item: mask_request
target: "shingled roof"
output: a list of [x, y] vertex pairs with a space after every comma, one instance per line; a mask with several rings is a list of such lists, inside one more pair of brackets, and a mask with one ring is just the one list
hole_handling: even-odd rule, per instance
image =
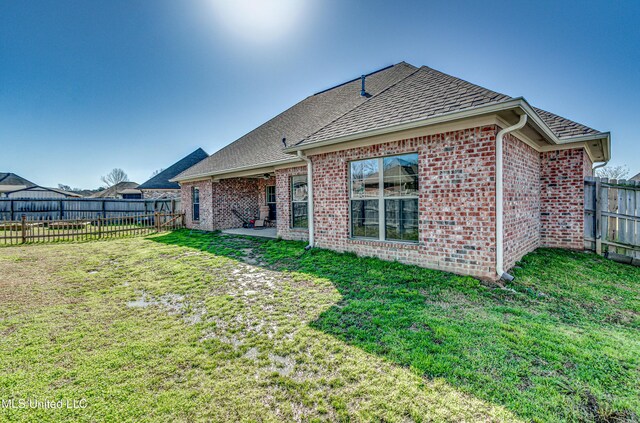
[[[292, 156], [283, 152], [282, 138], [286, 138], [288, 145], [292, 145], [312, 134], [360, 104], [367, 101], [367, 97], [360, 96], [360, 78], [348, 82], [310, 96], [260, 126], [179, 175], [177, 179], [184, 179], [198, 175], [264, 164], [267, 166], [274, 162], [292, 160]], [[375, 96], [393, 84], [413, 73], [418, 68], [403, 62], [367, 75], [367, 91], [371, 96]]]
[[205, 159], [209, 157], [207, 153], [201, 148], [198, 149], [162, 171], [137, 187], [137, 189], [145, 189], [149, 190], [158, 189], [180, 189], [178, 182], [171, 182], [170, 180], [181, 173]]
[[[513, 97], [490, 90], [425, 66], [418, 68], [403, 62], [366, 76], [366, 97], [360, 96], [360, 82], [359, 78], [321, 92], [307, 98], [179, 175], [176, 179], [185, 179], [213, 173], [223, 173], [234, 169], [273, 165], [279, 162], [292, 161], [295, 157], [283, 151], [282, 137], [286, 137], [288, 146], [305, 145], [334, 139], [454, 112], [515, 100]], [[558, 138], [601, 133], [596, 130], [540, 109], [533, 109]]]
[[6, 172], [4, 173], [0, 172], [0, 185], [7, 186], [13, 185], [18, 186], [31, 187], [37, 185], [30, 181], [15, 174], [10, 172]]

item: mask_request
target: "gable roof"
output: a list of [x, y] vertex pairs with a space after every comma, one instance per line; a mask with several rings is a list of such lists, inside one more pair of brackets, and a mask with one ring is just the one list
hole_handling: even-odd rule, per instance
[[[448, 114], [496, 105], [507, 107], [518, 102], [527, 102], [520, 98], [516, 98], [490, 90], [425, 66], [418, 68], [404, 62], [367, 75], [366, 80], [367, 97], [360, 96], [360, 78], [356, 79], [315, 94], [309, 97], [177, 176], [174, 180], [184, 180], [245, 169], [272, 166], [283, 163], [299, 161], [293, 154], [297, 146], [305, 147], [325, 141], [331, 142], [353, 136], [412, 122], [442, 116], [446, 120]], [[530, 114], [538, 118], [541, 125], [558, 140], [584, 135], [609, 135], [559, 116], [527, 105]], [[283, 146], [281, 140], [283, 136], [287, 138], [287, 147]]]
[[0, 185], [6, 186], [13, 185], [28, 187], [37, 186], [34, 183], [13, 173], [9, 172], [3, 172], [5, 173], [0, 172]]
[[640, 181], [640, 173], [639, 173], [634, 176], [630, 178], [630, 180], [639, 181]]
[[139, 189], [179, 189], [180, 187], [177, 182], [172, 182], [169, 180], [210, 156], [201, 148], [198, 149], [162, 171], [137, 187]]
[[[367, 97], [360, 96], [360, 78], [311, 95], [207, 158], [179, 175], [176, 179], [181, 180], [200, 175], [258, 165], [264, 163], [266, 167], [274, 162], [292, 161], [293, 157], [283, 151], [282, 138], [286, 138], [287, 144], [292, 145], [312, 134], [358, 105], [367, 101]], [[367, 75], [366, 82], [367, 93], [374, 96], [418, 69], [402, 61], [401, 63], [385, 68]]]
[[[425, 66], [422, 66], [418, 71], [366, 102], [353, 109], [343, 116], [310, 136], [300, 141], [298, 146], [328, 140], [361, 132], [373, 130], [453, 112], [467, 110], [475, 107], [506, 102], [515, 99], [510, 96], [490, 90]], [[559, 139], [578, 135], [597, 134], [598, 131], [541, 109], [534, 108], [536, 113]]]

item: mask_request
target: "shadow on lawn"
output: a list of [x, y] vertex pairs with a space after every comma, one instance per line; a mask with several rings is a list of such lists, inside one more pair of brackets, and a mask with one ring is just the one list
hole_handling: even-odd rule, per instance
[[[638, 404], [627, 398], [637, 390], [633, 367], [625, 360], [608, 352], [607, 331], [600, 335], [585, 311], [568, 309], [561, 298], [556, 299], [528, 288], [516, 292], [487, 286], [473, 278], [318, 249], [304, 253], [303, 243], [296, 242], [233, 237], [183, 230], [150, 239], [156, 242], [189, 247], [241, 260], [249, 247], [258, 260], [252, 262], [273, 270], [298, 272], [330, 280], [342, 296], [342, 300], [325, 311], [311, 326], [332, 335], [345, 342], [431, 378], [442, 378], [454, 386], [479, 398], [502, 405], [524, 418], [542, 420], [625, 421], [637, 418], [633, 411]], [[589, 325], [577, 328], [572, 319], [586, 319]]]

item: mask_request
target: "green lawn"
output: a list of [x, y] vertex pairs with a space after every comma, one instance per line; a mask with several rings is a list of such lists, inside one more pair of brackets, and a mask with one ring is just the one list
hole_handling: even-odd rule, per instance
[[433, 421], [637, 421], [640, 414], [640, 270], [587, 254], [542, 249], [525, 257], [513, 272], [517, 280], [502, 290], [471, 278], [322, 250], [304, 252], [302, 243], [206, 234], [184, 231], [142, 238], [0, 248], [0, 399], [86, 400], [86, 409], [38, 409], [0, 408], [1, 421], [195, 421]]

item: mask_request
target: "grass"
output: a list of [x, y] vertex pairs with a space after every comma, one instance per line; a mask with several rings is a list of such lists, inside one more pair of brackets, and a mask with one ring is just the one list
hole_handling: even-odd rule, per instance
[[316, 420], [353, 421], [637, 421], [640, 411], [640, 269], [607, 261], [594, 255], [542, 249], [525, 257], [513, 272], [517, 280], [502, 290], [471, 278], [322, 250], [304, 252], [302, 243], [179, 231], [167, 235], [82, 243], [9, 247], [0, 250], [0, 398], [87, 399], [86, 409], [0, 409], [0, 420], [19, 421], [101, 420], [122, 421], [312, 421]]

